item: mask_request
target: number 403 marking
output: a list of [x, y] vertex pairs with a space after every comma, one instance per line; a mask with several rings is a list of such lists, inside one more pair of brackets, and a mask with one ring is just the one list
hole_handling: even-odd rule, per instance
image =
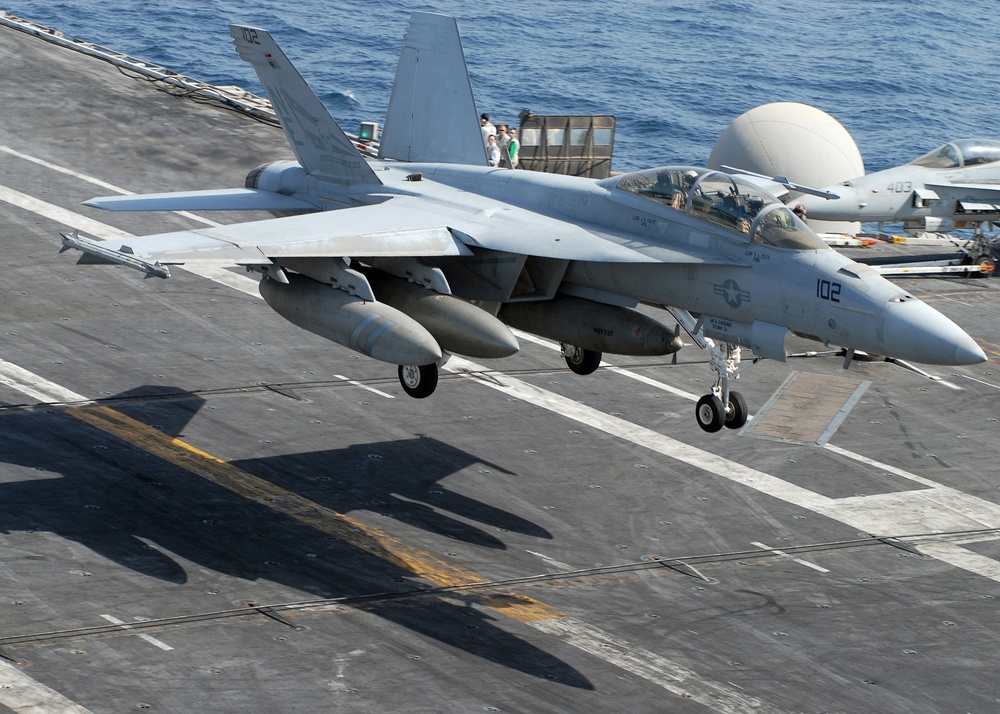
[[840, 302], [840, 296], [842, 287], [841, 283], [819, 278], [817, 281], [816, 296], [824, 300], [828, 300], [832, 302]]

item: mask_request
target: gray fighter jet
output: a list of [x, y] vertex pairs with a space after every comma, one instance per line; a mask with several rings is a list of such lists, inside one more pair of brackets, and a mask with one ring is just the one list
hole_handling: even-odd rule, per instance
[[948, 143], [907, 164], [859, 177], [828, 188], [838, 199], [824, 201], [808, 195], [797, 200], [807, 211], [808, 219], [889, 223], [901, 222], [908, 232], [933, 232], [948, 231], [958, 228], [975, 228], [985, 223], [1000, 221], [1000, 140], [966, 139]]
[[272, 308], [297, 325], [373, 358], [396, 364], [403, 389], [413, 397], [428, 397], [437, 385], [438, 367], [450, 353], [490, 359], [510, 355], [519, 348], [510, 326], [559, 341], [569, 367], [582, 375], [597, 369], [603, 352], [647, 356], [671, 354], [682, 347], [679, 332], [635, 309], [640, 303], [665, 309], [709, 352], [718, 381], [696, 408], [697, 422], [707, 431], [740, 427], [747, 421], [747, 404], [729, 382], [741, 369], [740, 347], [783, 362], [788, 331], [839, 347], [930, 364], [955, 365], [983, 362], [986, 354], [963, 330], [924, 302], [829, 248], [781, 202], [737, 175], [688, 166], [662, 167], [599, 180], [488, 167], [457, 26], [453, 18], [420, 12], [412, 14], [398, 66], [378, 158], [363, 158], [265, 30], [232, 25], [236, 49], [256, 69], [298, 160], [266, 164], [247, 175], [245, 188], [95, 199], [87, 204], [113, 210], [262, 209], [295, 214], [254, 222], [134, 238], [122, 244], [93, 241], [76, 233], [64, 236], [64, 247], [81, 249], [88, 261], [115, 262], [168, 278], [170, 265], [203, 259], [227, 259], [261, 274], [260, 293]]

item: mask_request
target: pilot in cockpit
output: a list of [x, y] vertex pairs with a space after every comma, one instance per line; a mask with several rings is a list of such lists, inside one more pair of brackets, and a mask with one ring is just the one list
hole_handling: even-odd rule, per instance
[[697, 180], [698, 178], [698, 172], [692, 169], [689, 169], [683, 173], [683, 178], [687, 188], [690, 189]]
[[746, 204], [746, 198], [736, 192], [735, 188], [731, 187], [729, 195], [723, 195], [720, 191], [721, 201], [716, 201], [712, 210], [723, 216], [725, 222], [730, 223], [738, 229], [746, 233], [750, 233], [750, 212]]
[[656, 183], [648, 189], [648, 192], [669, 196], [677, 189], [672, 180], [671, 171], [665, 169], [658, 172], [656, 178]]
[[673, 172], [668, 170], [663, 170], [658, 173], [656, 182], [648, 191], [661, 197], [661, 201], [675, 209], [679, 210], [683, 210], [685, 197], [687, 192], [681, 187], [674, 182]]

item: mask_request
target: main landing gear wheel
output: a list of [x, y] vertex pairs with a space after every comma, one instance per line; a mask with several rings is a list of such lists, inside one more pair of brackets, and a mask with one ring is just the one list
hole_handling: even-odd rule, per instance
[[732, 429], [738, 429], [746, 424], [748, 417], [748, 409], [744, 397], [738, 392], [732, 391], [729, 395], [729, 403], [725, 418], [725, 427]]
[[399, 365], [398, 370], [398, 377], [403, 390], [411, 397], [419, 399], [428, 397], [434, 392], [438, 382], [438, 367], [436, 363], [424, 365]]
[[721, 401], [718, 397], [713, 394], [709, 394], [702, 397], [698, 402], [696, 408], [696, 417], [698, 424], [704, 431], [712, 433], [721, 430], [725, 422], [726, 413]]
[[995, 263], [993, 259], [988, 256], [982, 256], [973, 261], [973, 264], [981, 268], [986, 268], [989, 270], [972, 273], [975, 277], [987, 278], [991, 276], [993, 271], [995, 268]]
[[569, 368], [575, 373], [581, 375], [587, 375], [592, 373], [597, 370], [602, 360], [603, 354], [602, 352], [590, 350], [563, 343], [561, 345], [564, 358]]

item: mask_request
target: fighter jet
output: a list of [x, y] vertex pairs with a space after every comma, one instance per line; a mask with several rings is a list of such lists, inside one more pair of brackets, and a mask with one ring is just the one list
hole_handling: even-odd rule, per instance
[[1000, 221], [1000, 141], [980, 139], [965, 139], [948, 143], [907, 164], [859, 177], [827, 189], [840, 197], [834, 200], [819, 200], [814, 196], [806, 195], [795, 201], [805, 207], [809, 219], [890, 223], [901, 222], [908, 232], [937, 232], [963, 228], [974, 228], [988, 222]]
[[660, 167], [599, 180], [488, 166], [457, 24], [453, 18], [416, 11], [411, 17], [397, 69], [378, 158], [363, 158], [266, 30], [233, 24], [230, 31], [240, 56], [254, 66], [298, 160], [268, 163], [248, 174], [244, 188], [93, 199], [86, 204], [112, 210], [262, 209], [293, 214], [259, 221], [134, 238], [109, 245], [74, 233], [63, 236], [64, 247], [85, 251], [81, 260], [121, 263], [158, 277], [169, 277], [169, 266], [202, 259], [227, 259], [261, 275], [260, 294], [271, 307], [294, 324], [375, 359], [397, 365], [402, 389], [415, 398], [429, 397], [437, 385], [438, 367], [452, 354], [498, 359], [519, 350], [512, 327], [561, 342], [568, 367], [582, 375], [596, 370], [604, 353], [651, 356], [670, 354], [681, 348], [680, 332], [636, 309], [639, 304], [665, 308], [700, 346], [708, 349], [717, 384], [697, 404], [696, 419], [705, 432], [740, 427], [748, 420], [747, 402], [729, 384], [741, 372], [741, 348], [750, 348], [757, 358], [785, 360], [788, 331], [840, 347], [929, 364], [958, 365], [983, 362], [986, 354], [965, 332], [930, 306], [831, 249], [780, 201], [738, 176], [691, 166]]

